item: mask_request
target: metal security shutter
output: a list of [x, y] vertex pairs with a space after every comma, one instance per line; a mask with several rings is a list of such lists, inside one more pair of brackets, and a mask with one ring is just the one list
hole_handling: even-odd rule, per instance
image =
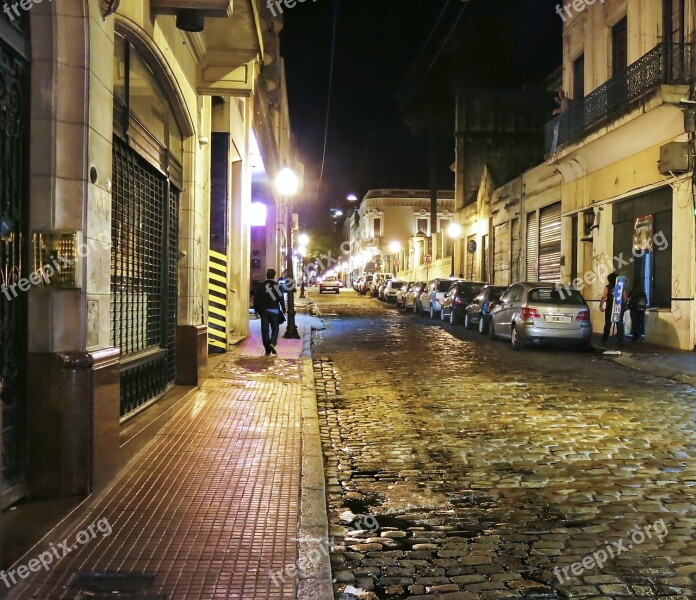
[[121, 349], [121, 416], [133, 412], [161, 395], [173, 384], [175, 376], [175, 358], [177, 295], [178, 212], [179, 192], [170, 185], [165, 177], [118, 138], [114, 138], [113, 156], [111, 296], [112, 344]]
[[538, 272], [538, 229], [537, 214], [536, 211], [527, 214], [526, 239], [526, 281], [537, 281]]
[[510, 223], [504, 223], [495, 227], [494, 234], [494, 271], [493, 276], [495, 285], [505, 285], [509, 283], [509, 262], [511, 242], [510, 227]]
[[559, 203], [546, 207], [540, 211], [539, 226], [539, 270], [538, 277], [539, 281], [552, 282], [556, 282], [560, 281], [561, 269], [561, 204]]
[[654, 215], [654, 231], [658, 233], [662, 232], [662, 237], [669, 242], [665, 247], [654, 246], [652, 254], [654, 258], [653, 269], [654, 276], [653, 285], [653, 296], [651, 301], [651, 305], [659, 308], [671, 308], [673, 287], [672, 276], [672, 220], [673, 214], [671, 210], [665, 212], [661, 212]]

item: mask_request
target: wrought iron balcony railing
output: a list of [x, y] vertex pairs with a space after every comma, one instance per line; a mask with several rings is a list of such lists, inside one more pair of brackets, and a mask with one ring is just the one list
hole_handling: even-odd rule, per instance
[[578, 140], [599, 127], [628, 113], [642, 99], [662, 84], [689, 84], [695, 78], [691, 70], [691, 46], [687, 44], [669, 44], [661, 43], [629, 66], [616, 76], [604, 83], [581, 100], [572, 101], [568, 110], [545, 125], [545, 153], [547, 158], [555, 153], [562, 144]]

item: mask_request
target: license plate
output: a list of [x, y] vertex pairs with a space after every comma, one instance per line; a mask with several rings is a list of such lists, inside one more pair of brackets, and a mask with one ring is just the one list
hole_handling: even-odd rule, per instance
[[567, 316], [546, 315], [545, 320], [546, 318], [546, 322], [555, 323], [570, 323], [571, 321], [571, 317]]

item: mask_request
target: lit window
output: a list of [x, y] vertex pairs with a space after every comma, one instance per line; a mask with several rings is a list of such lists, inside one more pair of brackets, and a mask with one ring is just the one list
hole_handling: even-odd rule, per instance
[[254, 202], [251, 204], [250, 219], [250, 223], [252, 227], [262, 227], [266, 225], [267, 211], [266, 205], [260, 202]]

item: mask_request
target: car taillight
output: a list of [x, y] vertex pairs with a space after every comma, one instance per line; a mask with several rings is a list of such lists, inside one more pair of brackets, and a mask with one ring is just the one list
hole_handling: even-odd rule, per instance
[[520, 315], [522, 319], [528, 319], [535, 318], [539, 319], [542, 317], [536, 308], [522, 307]]
[[590, 321], [590, 312], [587, 310], [582, 310], [577, 314], [576, 319], [578, 321]]

